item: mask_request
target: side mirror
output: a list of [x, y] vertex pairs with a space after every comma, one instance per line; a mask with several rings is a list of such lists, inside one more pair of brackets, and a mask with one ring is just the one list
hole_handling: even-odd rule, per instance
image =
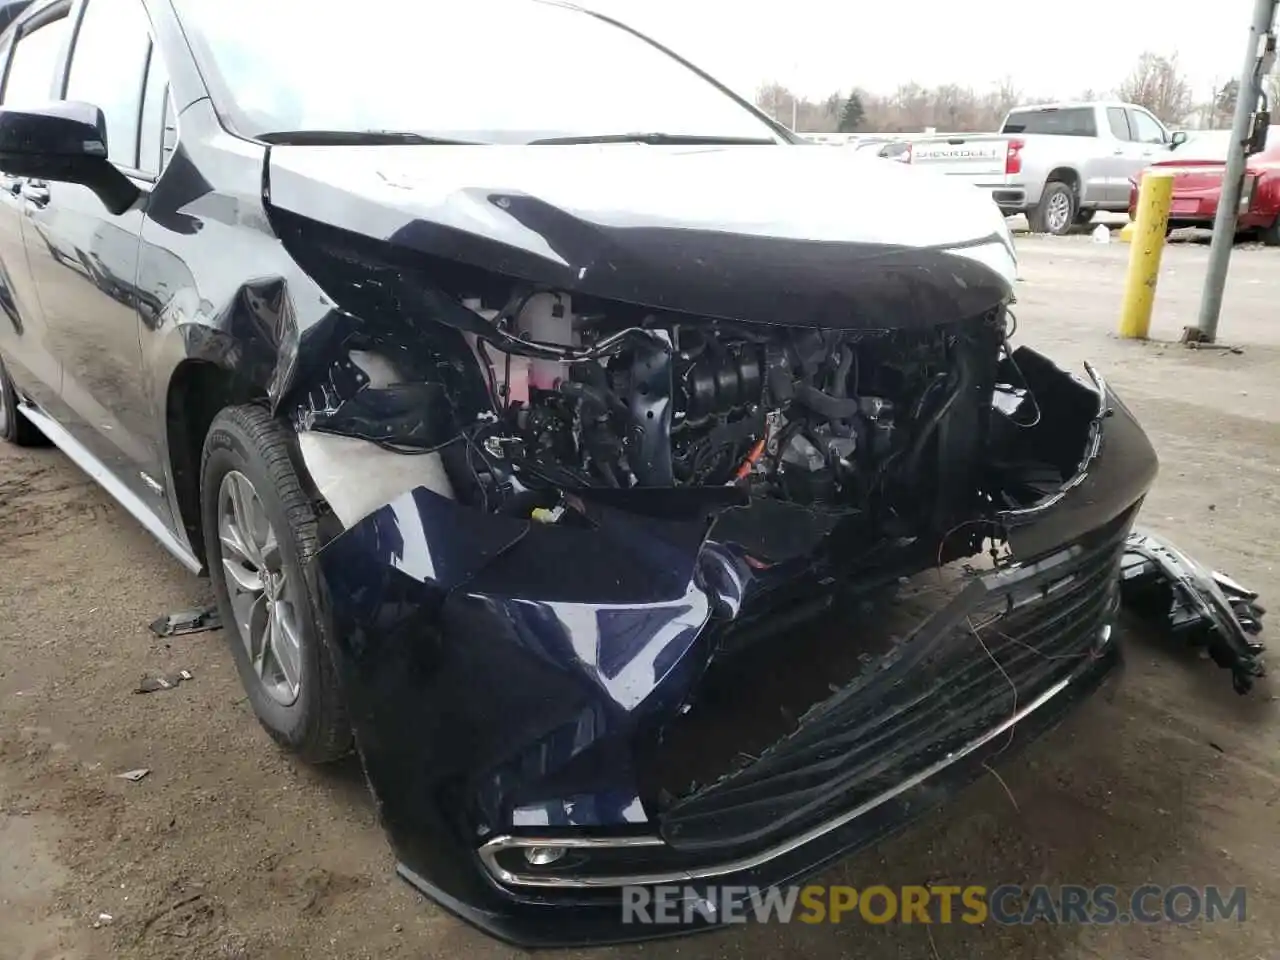
[[122, 214], [137, 200], [140, 190], [108, 160], [106, 126], [103, 112], [95, 106], [80, 102], [60, 101], [24, 109], [0, 109], [0, 169], [14, 176], [81, 184], [94, 191], [113, 215]]
[[1170, 150], [1175, 149], [1188, 141], [1189, 137], [1186, 131], [1179, 130], [1172, 133], [1170, 144]]

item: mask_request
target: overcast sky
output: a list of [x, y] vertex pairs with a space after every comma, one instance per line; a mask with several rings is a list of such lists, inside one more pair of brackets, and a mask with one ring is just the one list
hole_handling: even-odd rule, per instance
[[857, 85], [876, 92], [891, 92], [898, 84], [913, 81], [926, 85], [953, 82], [982, 89], [1011, 74], [1025, 94], [1068, 98], [1090, 87], [1101, 93], [1112, 91], [1144, 49], [1166, 54], [1177, 52], [1198, 99], [1204, 99], [1215, 80], [1220, 84], [1240, 70], [1253, 4], [1248, 0], [1217, 0], [1207, 5], [1163, 3], [1159, 0], [1072, 0], [1064, 4], [1033, 0], [914, 0], [777, 0], [579, 0], [581, 4], [612, 15], [671, 47], [741, 93], [751, 95], [762, 82], [776, 80], [813, 99]]

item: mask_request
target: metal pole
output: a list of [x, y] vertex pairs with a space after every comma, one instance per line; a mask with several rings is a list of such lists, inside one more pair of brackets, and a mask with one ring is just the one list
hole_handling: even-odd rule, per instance
[[1262, 79], [1259, 68], [1259, 60], [1262, 53], [1261, 38], [1272, 29], [1278, 0], [1255, 0], [1248, 44], [1241, 73], [1226, 167], [1214, 223], [1209, 261], [1197, 325], [1198, 335], [1194, 338], [1208, 343], [1215, 340], [1233, 244], [1245, 171], [1245, 141], [1248, 136], [1253, 112], [1257, 109]]

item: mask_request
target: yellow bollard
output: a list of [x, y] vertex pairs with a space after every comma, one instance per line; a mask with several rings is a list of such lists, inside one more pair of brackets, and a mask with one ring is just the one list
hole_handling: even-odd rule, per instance
[[1174, 176], [1170, 173], [1148, 171], [1142, 176], [1137, 207], [1119, 329], [1120, 338], [1146, 339], [1148, 335], [1172, 199]]

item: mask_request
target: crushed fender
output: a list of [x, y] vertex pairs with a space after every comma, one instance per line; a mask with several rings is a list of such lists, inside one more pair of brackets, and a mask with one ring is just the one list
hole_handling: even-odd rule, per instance
[[1258, 595], [1225, 576], [1204, 567], [1164, 539], [1147, 531], [1134, 531], [1127, 540], [1120, 574], [1123, 603], [1141, 614], [1161, 619], [1172, 636], [1185, 638], [1190, 645], [1204, 648], [1220, 667], [1231, 670], [1234, 689], [1241, 694], [1249, 692], [1255, 679], [1266, 675], [1261, 656], [1265, 644], [1258, 639], [1264, 608], [1257, 603]]

